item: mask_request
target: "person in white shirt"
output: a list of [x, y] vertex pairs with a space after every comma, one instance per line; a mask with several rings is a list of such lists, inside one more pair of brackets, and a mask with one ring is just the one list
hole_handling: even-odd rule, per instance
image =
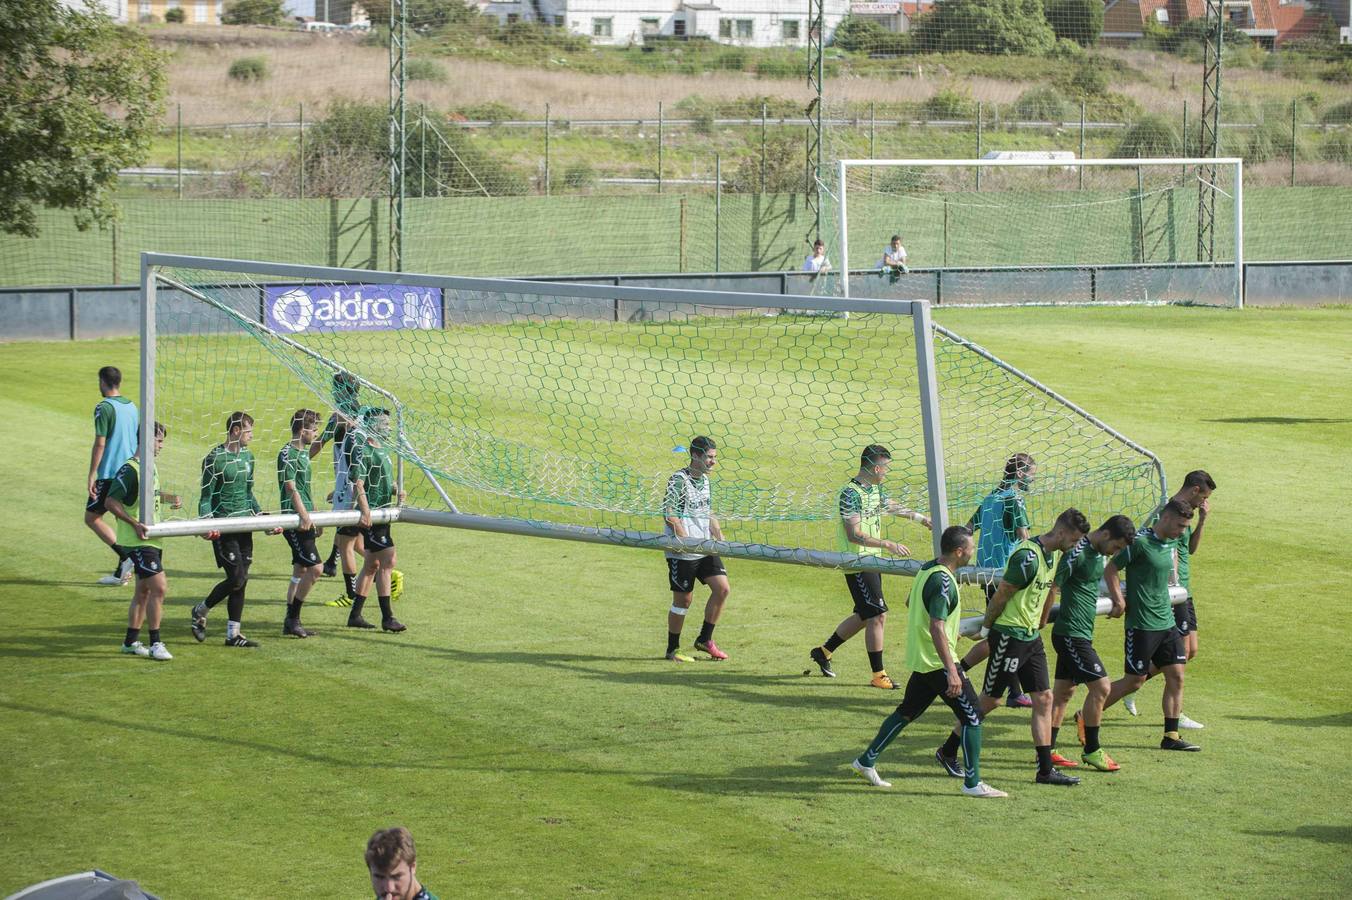
[[902, 243], [901, 235], [894, 234], [891, 238], [888, 246], [884, 249], [879, 268], [890, 269], [893, 275], [908, 273], [908, 269], [906, 264], [908, 255]]
[[819, 273], [831, 270], [831, 265], [827, 256], [824, 241], [817, 239], [813, 245], [813, 252], [805, 259], [801, 270], [805, 272]]

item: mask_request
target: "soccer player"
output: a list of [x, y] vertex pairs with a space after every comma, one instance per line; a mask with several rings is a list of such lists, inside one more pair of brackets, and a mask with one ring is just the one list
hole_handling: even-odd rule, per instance
[[299, 409], [291, 417], [291, 441], [283, 446], [277, 457], [277, 475], [280, 491], [281, 512], [298, 514], [300, 528], [283, 530], [283, 535], [291, 549], [293, 569], [286, 596], [287, 608], [282, 631], [283, 636], [306, 638], [312, 634], [300, 624], [301, 605], [321, 573], [321, 563], [315, 543], [321, 531], [312, 524], [309, 513], [313, 506], [311, 495], [311, 457], [320, 447], [316, 440], [320, 413], [310, 409]]
[[438, 900], [419, 882], [416, 872], [416, 850], [412, 836], [405, 827], [393, 827], [376, 831], [369, 840], [365, 852], [365, 860], [376, 900]]
[[[893, 556], [910, 556], [907, 546], [882, 538], [882, 515], [884, 511], [909, 518], [930, 528], [929, 518], [901, 506], [887, 497], [882, 487], [891, 463], [891, 452], [881, 444], [870, 444], [861, 453], [859, 471], [841, 490], [838, 496], [838, 542], [841, 553], [876, 556], [885, 552]], [[896, 689], [897, 685], [886, 672], [883, 657], [885, 620], [888, 609], [883, 594], [881, 576], [875, 572], [845, 570], [845, 580], [854, 603], [854, 612], [843, 620], [824, 643], [810, 651], [811, 658], [825, 677], [836, 677], [831, 661], [834, 650], [861, 630], [865, 632], [865, 645], [872, 673], [871, 686], [883, 689]]]
[[[203, 459], [199, 516], [205, 518], [229, 518], [258, 515], [262, 511], [253, 491], [255, 459], [248, 446], [252, 438], [254, 420], [247, 412], [237, 411], [228, 415], [226, 440], [212, 449]], [[212, 541], [216, 565], [225, 572], [223, 579], [214, 586], [204, 601], [192, 608], [190, 626], [194, 638], [200, 642], [205, 640], [208, 613], [223, 600], [227, 600], [227, 625], [225, 646], [250, 649], [259, 645], [241, 633], [242, 614], [253, 551], [252, 533], [247, 531], [223, 534], [212, 530], [203, 537]], [[280, 533], [280, 529], [273, 529], [270, 534]]]
[[[1199, 751], [1201, 747], [1179, 738], [1179, 718], [1182, 710], [1186, 650], [1171, 607], [1169, 585], [1174, 566], [1173, 556], [1175, 542], [1185, 531], [1194, 514], [1193, 506], [1183, 500], [1171, 499], [1163, 508], [1153, 526], [1141, 529], [1133, 543], [1116, 555], [1106, 567], [1105, 578], [1111, 599], [1116, 606], [1125, 603], [1125, 676], [1112, 684], [1105, 709], [1138, 689], [1147, 680], [1152, 664], [1164, 674], [1165, 684], [1162, 700], [1164, 727], [1161, 749], [1179, 751]], [[1118, 578], [1121, 571], [1126, 573], [1125, 599]]]
[[[1001, 482], [983, 500], [968, 522], [968, 527], [979, 534], [975, 565], [984, 568], [1003, 569], [1017, 543], [1028, 540], [1031, 532], [1023, 494], [1029, 491], [1038, 467], [1030, 454], [1020, 452], [1012, 455], [1006, 462]], [[969, 671], [989, 656], [989, 643], [980, 640], [965, 656], [961, 664], [964, 671]], [[1033, 702], [1024, 692], [1011, 690], [1008, 706], [1030, 708]], [[998, 586], [993, 582], [982, 584], [988, 607]]]
[[[359, 384], [354, 376], [346, 372], [338, 372], [333, 377], [332, 393], [335, 407], [319, 439], [321, 444], [333, 441], [333, 460], [335, 481], [332, 499], [334, 512], [353, 509], [349, 476], [350, 460], [355, 438], [354, 427], [362, 409], [358, 401]], [[349, 606], [354, 595], [357, 572], [356, 558], [359, 530], [354, 526], [341, 526], [335, 530], [331, 552], [323, 567], [324, 576], [336, 575], [337, 565], [341, 561], [345, 587], [344, 593], [336, 600], [325, 604], [333, 606]]]
[[[1080, 781], [1057, 770], [1052, 763], [1051, 717], [1052, 701], [1045, 651], [1039, 631], [1054, 593], [1054, 576], [1060, 555], [1074, 546], [1091, 529], [1086, 518], [1077, 508], [1065, 509], [1049, 532], [1021, 542], [1011, 555], [1000, 584], [986, 612], [979, 637], [989, 638], [990, 655], [979, 700], [982, 719], [997, 706], [1006, 687], [1012, 691], [1021, 686], [1033, 701], [1031, 731], [1037, 757], [1037, 783], [1072, 787]], [[961, 735], [955, 731], [938, 753], [938, 761], [952, 776], [961, 775], [955, 761]]]
[[382, 408], [369, 408], [356, 428], [356, 443], [352, 454], [350, 475], [353, 499], [361, 515], [358, 525], [363, 543], [364, 566], [358, 578], [347, 625], [354, 628], [371, 629], [376, 627], [361, 616], [365, 601], [374, 583], [382, 616], [381, 629], [388, 632], [403, 632], [407, 627], [394, 618], [391, 608], [391, 575], [396, 559], [395, 545], [391, 536], [389, 523], [372, 524], [371, 510], [391, 507], [403, 501], [406, 496], [397, 489], [394, 466], [385, 445], [389, 432], [389, 411]]
[[101, 585], [124, 585], [131, 576], [131, 564], [124, 549], [119, 546], [114, 529], [101, 519], [107, 510], [105, 503], [112, 480], [125, 461], [134, 455], [139, 444], [139, 412], [134, 403], [120, 394], [121, 372], [117, 367], [105, 366], [98, 371], [99, 388], [102, 398], [94, 409], [94, 433], [87, 482], [87, 497], [84, 522], [119, 557], [113, 573], [98, 579]]
[[[675, 662], [692, 662], [693, 658], [679, 653], [680, 638], [686, 615], [692, 602], [694, 583], [696, 578], [710, 589], [701, 630], [694, 644], [696, 650], [708, 654], [713, 660], [725, 660], [729, 656], [713, 641], [713, 632], [731, 591], [726, 569], [717, 554], [682, 553], [668, 550], [666, 554], [670, 589], [674, 598], [668, 614], [668, 639], [665, 659]], [[689, 444], [690, 463], [669, 477], [663, 506], [665, 534], [688, 541], [723, 540], [720, 524], [711, 513], [711, 491], [709, 475], [717, 462], [717, 446], [714, 440], [705, 436], [696, 436]]]
[[918, 719], [937, 697], [942, 697], [958, 719], [966, 767], [963, 794], [980, 798], [1002, 798], [1008, 795], [981, 782], [979, 762], [982, 739], [982, 729], [975, 690], [955, 661], [961, 614], [956, 570], [969, 563], [975, 550], [970, 529], [957, 524], [946, 529], [941, 536], [941, 555], [923, 566], [913, 582], [908, 600], [909, 638], [907, 644], [907, 664], [911, 672], [901, 704], [884, 721], [875, 738], [861, 755], [851, 762], [851, 767], [875, 787], [891, 787], [875, 770], [876, 759], [906, 725]]
[[[128, 624], [121, 653], [163, 661], [173, 660], [161, 638], [160, 629], [163, 606], [167, 591], [167, 579], [163, 569], [161, 540], [147, 538], [147, 528], [139, 522], [140, 482], [140, 462], [134, 455], [120, 467], [105, 493], [104, 499], [107, 509], [115, 518], [117, 541], [131, 563], [136, 576], [136, 588], [128, 610]], [[152, 463], [151, 479], [155, 514], [158, 521], [162, 500], [175, 509], [181, 506], [180, 497], [160, 491], [157, 473]], [[154, 455], [158, 456], [167, 436], [167, 428], [157, 421], [154, 425]], [[143, 624], [149, 627], [150, 645], [148, 649], [138, 638]]]
[[[1117, 771], [1120, 767], [1100, 746], [1099, 733], [1104, 702], [1107, 698], [1111, 682], [1092, 643], [1094, 634], [1100, 588], [1106, 561], [1135, 541], [1136, 526], [1126, 515], [1114, 515], [1079, 541], [1063, 555], [1056, 569], [1055, 579], [1060, 599], [1060, 607], [1052, 632], [1052, 644], [1057, 653], [1051, 719], [1052, 764], [1073, 767], [1078, 764], [1055, 751], [1059, 730], [1068, 704], [1079, 684], [1085, 684], [1088, 692], [1082, 711], [1075, 715], [1076, 726], [1083, 734], [1083, 761], [1087, 766], [1102, 771]], [[1124, 609], [1115, 606], [1109, 614], [1113, 617], [1122, 616]]]
[[[1185, 476], [1182, 486], [1172, 499], [1182, 500], [1193, 506], [1196, 516], [1196, 525], [1189, 524], [1175, 543], [1175, 582], [1188, 591], [1187, 600], [1173, 606], [1175, 623], [1183, 637], [1187, 660], [1191, 661], [1198, 652], [1198, 628], [1194, 602], [1190, 585], [1190, 559], [1198, 550], [1209, 509], [1209, 498], [1215, 489], [1215, 482], [1205, 470], [1194, 470]], [[1202, 729], [1203, 724], [1190, 718], [1180, 709], [1179, 724], [1180, 729]], [[1123, 705], [1132, 716], [1137, 715], [1133, 694], [1123, 699]]]

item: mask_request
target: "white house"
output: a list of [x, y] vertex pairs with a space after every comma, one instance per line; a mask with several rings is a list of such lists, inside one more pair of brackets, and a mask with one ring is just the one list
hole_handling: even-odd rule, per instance
[[[480, 0], [476, 4], [485, 15], [493, 15], [503, 22], [536, 21], [567, 28], [571, 32], [589, 37], [594, 43], [616, 45], [641, 44], [648, 36], [706, 38], [719, 43], [759, 47], [804, 46], [808, 38], [808, 3], [804, 0], [712, 0], [708, 2], [688, 2], [684, 0], [522, 0], [515, 2]], [[824, 0], [824, 22], [827, 40], [850, 10], [850, 0]]]

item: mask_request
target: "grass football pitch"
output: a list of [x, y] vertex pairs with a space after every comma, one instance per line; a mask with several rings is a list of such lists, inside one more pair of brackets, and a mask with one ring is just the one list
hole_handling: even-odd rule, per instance
[[[731, 560], [733, 594], [717, 637], [732, 659], [677, 667], [659, 660], [669, 597], [661, 558], [643, 551], [396, 525], [407, 594], [395, 607], [410, 631], [398, 636], [344, 631], [342, 610], [320, 607], [341, 585], [322, 581], [304, 618], [320, 635], [304, 642], [279, 638], [289, 558], [281, 538], [259, 538], [244, 629], [264, 646], [248, 653], [221, 647], [222, 614], [201, 646], [187, 635], [187, 610], [217, 580], [207, 543], [187, 538], [169, 542], [165, 638], [177, 658], [164, 665], [118, 655], [128, 590], [94, 586], [113, 558], [79, 522], [97, 367], [118, 364], [136, 385], [135, 341], [0, 345], [0, 407], [12, 461], [0, 491], [10, 520], [0, 561], [0, 786], [0, 893], [58, 874], [96, 867], [135, 879], [162, 897], [362, 897], [369, 889], [360, 853], [372, 829], [402, 822], [418, 839], [420, 879], [439, 896], [1179, 896], [1346, 896], [1351, 890], [1352, 664], [1347, 655], [1352, 508], [1352, 314], [1347, 309], [1227, 311], [1174, 309], [944, 310], [937, 317], [1161, 454], [1173, 484], [1191, 467], [1206, 467], [1220, 482], [1193, 575], [1201, 622], [1201, 656], [1187, 669], [1186, 712], [1205, 723], [1200, 754], [1161, 753], [1158, 683], [1140, 693], [1140, 719], [1114, 707], [1105, 717], [1104, 743], [1124, 768], [1069, 789], [1035, 786], [1026, 712], [999, 709], [987, 722], [984, 777], [1012, 797], [984, 803], [962, 797], [931, 756], [952, 718], [940, 704], [900, 736], [878, 764], [893, 790], [870, 789], [846, 768], [899, 698], [869, 688], [861, 637], [837, 652], [837, 680], [803, 676], [808, 653], [850, 609], [836, 573]], [[1121, 622], [1100, 620], [1098, 645], [1112, 673], [1121, 673]], [[895, 612], [889, 636], [890, 669], [904, 671], [904, 615]], [[896, 611], [910, 582], [887, 582]]]

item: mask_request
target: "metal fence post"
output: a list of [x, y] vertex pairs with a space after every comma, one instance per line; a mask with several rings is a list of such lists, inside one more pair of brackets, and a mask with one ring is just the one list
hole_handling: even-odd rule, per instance
[[299, 104], [299, 122], [298, 133], [299, 155], [299, 199], [305, 199], [305, 156], [304, 133], [305, 124], [304, 121], [304, 106], [303, 102]]
[[1298, 101], [1293, 99], [1291, 105], [1291, 130], [1290, 153], [1290, 186], [1295, 186], [1296, 180], [1297, 136], [1297, 121]]
[[[980, 159], [982, 155], [982, 131], [983, 105], [982, 101], [978, 101], [976, 116], [976, 150], [975, 159]], [[983, 167], [976, 166], [976, 190], [981, 191], [982, 172]]]
[[664, 109], [662, 101], [658, 101], [658, 127], [657, 150], [657, 193], [662, 193], [663, 189], [664, 117]]
[[766, 185], [767, 121], [767, 103], [763, 102], [761, 112], [760, 173], [759, 186], [760, 184], [760, 193], [764, 194]]
[[721, 200], [722, 190], [721, 167], [721, 154], [715, 153], [715, 231], [714, 254], [714, 272], [721, 272]]
[[177, 106], [176, 140], [177, 150], [177, 198], [181, 200], [183, 197], [183, 180], [182, 107], [180, 102]]
[[551, 148], [551, 108], [550, 103], [546, 102], [545, 107], [544, 132], [544, 195], [549, 196], [551, 192], [551, 160], [550, 156]]
[[[1082, 161], [1085, 157], [1086, 147], [1086, 101], [1082, 100], [1080, 106], [1079, 139], [1079, 157]], [[1078, 167], [1078, 186], [1080, 190], [1084, 190], [1084, 173], [1085, 167], [1082, 165]]]

